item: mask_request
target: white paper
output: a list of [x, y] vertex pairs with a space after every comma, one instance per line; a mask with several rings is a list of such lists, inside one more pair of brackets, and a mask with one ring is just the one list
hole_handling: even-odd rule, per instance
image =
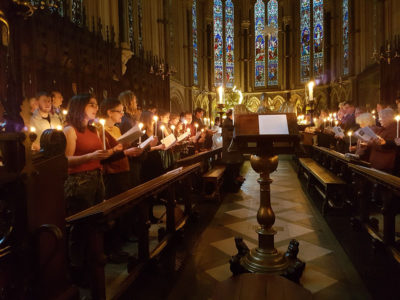
[[342, 127], [336, 126], [332, 128], [334, 129], [333, 130], [335, 134], [335, 136], [337, 136], [343, 138], [345, 137], [345, 135], [341, 128]]
[[357, 130], [354, 134], [354, 136], [360, 139], [365, 142], [369, 142], [372, 139], [378, 138], [378, 137], [373, 131], [370, 127], [366, 126], [368, 127], [361, 128]]
[[124, 134], [120, 136], [117, 140], [119, 143], [124, 144], [129, 144], [137, 140], [140, 136], [144, 135], [143, 134], [137, 125], [130, 129]]
[[179, 142], [183, 140], [189, 136], [191, 134], [187, 132], [184, 133], [177, 138], [177, 142]]
[[165, 145], [165, 150], [169, 149], [171, 147], [175, 144], [176, 140], [175, 136], [172, 133], [166, 137], [165, 138], [161, 140], [161, 143]]
[[287, 118], [286, 114], [281, 114], [279, 115], [260, 115], [258, 116], [259, 126], [259, 134], [262, 135], [288, 135], [289, 133], [288, 127]]
[[140, 149], [144, 149], [150, 142], [154, 140], [154, 136], [151, 136], [148, 138], [143, 142], [142, 142], [139, 146]]

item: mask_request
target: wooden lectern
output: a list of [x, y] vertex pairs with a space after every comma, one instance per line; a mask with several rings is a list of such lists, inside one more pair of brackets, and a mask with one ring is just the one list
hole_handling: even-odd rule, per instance
[[235, 238], [236, 246], [238, 250], [238, 254], [233, 257], [230, 262], [231, 271], [235, 275], [248, 272], [255, 273], [261, 273], [280, 274], [293, 281], [298, 282], [306, 264], [297, 259], [298, 249], [298, 241], [292, 240], [289, 245], [288, 251], [284, 254], [277, 251], [274, 246], [274, 236], [276, 232], [273, 227], [275, 220], [275, 215], [271, 207], [270, 190], [270, 185], [273, 181], [270, 177], [270, 173], [276, 170], [278, 165], [278, 158], [277, 154], [287, 154], [294, 153], [295, 148], [299, 142], [299, 138], [296, 115], [293, 113], [270, 113], [268, 114], [236, 114], [234, 126], [235, 130], [234, 139], [230, 150], [238, 150], [244, 153], [252, 154], [250, 160], [253, 169], [260, 174], [260, 178], [257, 180], [260, 185], [260, 206], [257, 215], [257, 220], [260, 226], [256, 231], [259, 238], [259, 245], [255, 249], [249, 250], [241, 238]]

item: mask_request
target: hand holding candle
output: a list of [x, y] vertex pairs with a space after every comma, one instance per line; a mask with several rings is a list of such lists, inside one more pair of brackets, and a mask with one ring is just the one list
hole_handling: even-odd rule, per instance
[[105, 134], [105, 119], [100, 119], [99, 122], [102, 126], [102, 132], [103, 146], [103, 150], [106, 150]]

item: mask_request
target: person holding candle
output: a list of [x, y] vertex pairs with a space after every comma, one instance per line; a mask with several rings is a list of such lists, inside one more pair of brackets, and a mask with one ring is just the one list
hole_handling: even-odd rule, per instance
[[198, 107], [197, 107], [194, 112], [192, 119], [192, 124], [198, 124], [198, 129], [200, 130], [205, 127], [203, 123], [203, 119], [204, 111], [202, 108]]
[[[66, 140], [66, 145], [65, 154], [68, 160], [68, 176], [65, 182], [64, 189], [64, 195], [66, 199], [67, 212], [67, 216], [71, 215], [104, 201], [104, 185], [101, 171], [102, 167], [100, 161], [106, 159], [111, 156], [113, 150], [103, 150], [103, 146], [99, 134], [93, 124], [95, 118], [98, 110], [98, 106], [96, 98], [88, 94], [74, 96], [70, 101], [67, 118], [67, 125], [64, 129]], [[85, 250], [87, 246], [87, 231], [88, 229], [86, 225], [71, 226], [69, 237], [69, 253], [73, 276], [81, 276], [85, 269]]]
[[[357, 138], [357, 144], [354, 146], [350, 145], [349, 151], [351, 152], [355, 152], [356, 156], [357, 154], [361, 160], [363, 160], [368, 161], [369, 157], [370, 150], [367, 144], [361, 140]], [[375, 119], [374, 119], [372, 114], [367, 112], [359, 114], [356, 118], [356, 122], [360, 127], [361, 128], [369, 127], [373, 130], [375, 131]]]
[[379, 120], [382, 127], [375, 127], [375, 132], [378, 136], [378, 138], [370, 141], [368, 144], [371, 152], [369, 158], [369, 162], [371, 163], [372, 167], [386, 172], [391, 173], [395, 171], [396, 153], [396, 146], [395, 141], [397, 133], [397, 125], [395, 119], [395, 111], [390, 108], [384, 108], [379, 113]]

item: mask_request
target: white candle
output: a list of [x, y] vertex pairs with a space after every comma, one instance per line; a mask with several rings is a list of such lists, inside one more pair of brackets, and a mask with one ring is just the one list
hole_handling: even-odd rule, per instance
[[[141, 131], [144, 125], [143, 124], [143, 123], [139, 123], [138, 126]], [[139, 144], [141, 144], [141, 136], [139, 136]]]
[[56, 130], [61, 131], [63, 130], [61, 129], [63, 129], [61, 125], [57, 125], [56, 128]]
[[175, 135], [175, 126], [173, 125], [170, 126], [171, 129], [173, 134]]
[[105, 121], [104, 119], [100, 119], [99, 121], [102, 126], [102, 132], [103, 146], [103, 150], [106, 150], [105, 134]]
[[223, 104], [223, 97], [224, 89], [221, 85], [218, 89], [219, 99], [219, 104]]
[[400, 115], [397, 115], [395, 118], [395, 119], [397, 122], [397, 138], [399, 138], [399, 127]]
[[68, 113], [68, 111], [64, 109], [62, 112], [65, 117]]
[[194, 124], [195, 128], [195, 133], [197, 136], [197, 129], [199, 125], [196, 123]]
[[232, 123], [234, 126], [234, 110], [232, 107]]
[[351, 141], [352, 131], [349, 131], [348, 133], [349, 139], [349, 143], [351, 148]]
[[183, 121], [184, 125], [184, 132], [186, 130], [187, 120], [186, 119]]
[[164, 131], [165, 127], [166, 126], [162, 125], [160, 127], [162, 135], [162, 139], [164, 139]]
[[157, 124], [158, 116], [154, 116], [153, 118], [155, 122], [155, 126], [153, 127], [155, 127], [154, 134], [152, 135], [156, 136], [157, 134]]
[[314, 81], [312, 81], [308, 83], [309, 97], [309, 101], [312, 101], [313, 99], [313, 89], [315, 84]]
[[30, 132], [32, 132], [32, 133], [36, 132], [36, 128], [32, 126], [30, 128]]

